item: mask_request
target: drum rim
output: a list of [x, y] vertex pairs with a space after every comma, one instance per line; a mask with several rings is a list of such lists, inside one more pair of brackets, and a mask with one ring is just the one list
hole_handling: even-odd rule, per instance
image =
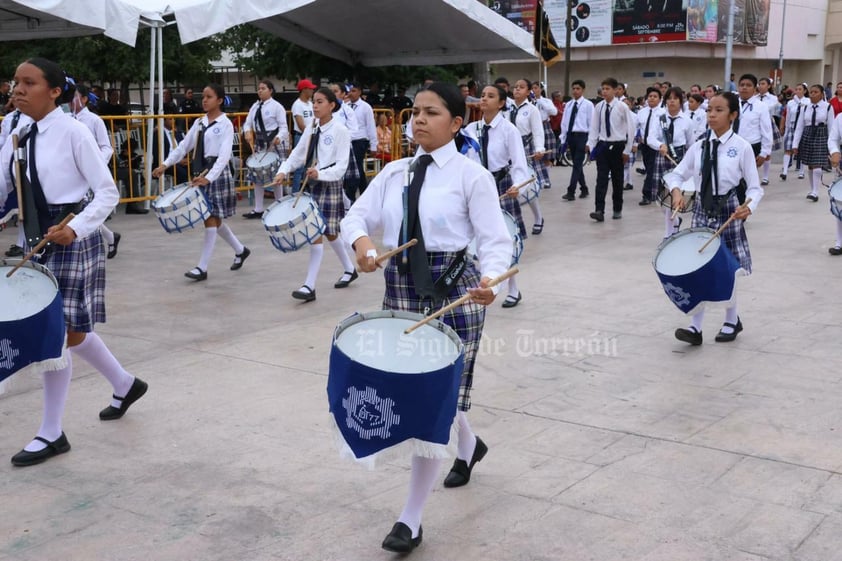
[[[661, 274], [665, 274], [660, 272], [657, 267], [657, 260], [664, 248], [675, 240], [693, 233], [704, 232], [715, 234], [715, 230], [708, 227], [693, 227], [683, 230], [682, 230], [666, 239], [663, 240], [658, 246], [655, 254], [652, 260], [652, 266], [656, 273]], [[720, 246], [723, 243], [720, 237], [719, 239]]]
[[[423, 320], [425, 316], [418, 313], [400, 310], [385, 309], [366, 312], [356, 312], [342, 320], [336, 326], [332, 339], [332, 346], [336, 347], [339, 336], [348, 328], [358, 323], [372, 319], [392, 318], [399, 319], [405, 319], [417, 322]], [[439, 331], [450, 339], [457, 347], [457, 357], [463, 356], [465, 351], [463, 342], [455, 330], [440, 320], [436, 319], [425, 324]]]
[[254, 158], [261, 155], [261, 159], [267, 155], [272, 155], [273, 157], [267, 165], [272, 165], [273, 161], [279, 162], [280, 156], [273, 150], [263, 150], [261, 151], [257, 151], [252, 154], [246, 158], [246, 167], [250, 170], [262, 170], [266, 168], [267, 164], [259, 166], [253, 166], [249, 165], [249, 161]]
[[[270, 225], [266, 223], [266, 219], [271, 213], [273, 208], [281, 205], [285, 202], [298, 196], [297, 194], [294, 195], [287, 195], [280, 199], [275, 201], [266, 208], [261, 220], [266, 230], [270, 232], [289, 229], [289, 224], [297, 225], [304, 221], [304, 213], [299, 214], [292, 219], [276, 225]], [[314, 210], [318, 210], [315, 204], [315, 199], [307, 192], [301, 194], [299, 203], [303, 202], [312, 206]]]
[[[166, 206], [161, 206], [157, 203], [167, 194], [181, 188], [186, 188], [188, 189], [193, 188], [200, 192], [201, 192], [200, 187], [194, 185], [188, 181], [175, 185], [169, 189], [166, 190], [159, 195], [152, 201], [151, 206], [155, 209], [169, 209], [176, 210], [181, 207], [170, 204]], [[191, 199], [189, 194], [183, 195], [185, 203], [200, 199], [200, 197], [196, 199]]]
[[831, 184], [828, 188], [828, 195], [832, 201], [837, 201], [842, 202], [842, 196], [838, 199], [832, 196], [833, 189], [838, 186], [842, 187], [842, 176], [840, 178], [831, 183]]
[[[59, 286], [56, 278], [50, 270], [45, 266], [39, 263], [34, 262], [30, 260], [23, 264], [21, 268], [31, 268], [43, 274], [49, 278], [54, 286], [57, 293], [59, 290]], [[0, 259], [0, 268], [7, 267], [14, 267], [20, 263], [21, 259], [17, 258], [5, 258]]]

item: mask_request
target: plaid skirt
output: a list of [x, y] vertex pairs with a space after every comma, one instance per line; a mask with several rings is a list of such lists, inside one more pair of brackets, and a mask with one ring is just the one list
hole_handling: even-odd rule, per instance
[[[668, 159], [660, 154], [660, 151], [656, 151], [655, 164], [652, 174], [652, 192], [646, 194], [651, 201], [656, 201], [664, 175], [676, 166]], [[677, 162], [681, 161], [685, 154], [686, 148], [685, 146], [674, 147]]]
[[[523, 220], [520, 205], [517, 198], [505, 197], [499, 200], [501, 208], [509, 213], [516, 220], [520, 234], [524, 240], [527, 236], [526, 228]], [[505, 177], [497, 182], [498, 195], [501, 195], [513, 186], [513, 182], [510, 173], [507, 173]]]
[[345, 173], [344, 181], [355, 181], [360, 179], [359, 169], [358, 169], [354, 153], [353, 148], [351, 148], [349, 157], [348, 166]]
[[779, 127], [772, 118], [773, 142], [772, 151], [776, 151], [781, 149], [783, 145], [783, 142]]
[[552, 162], [558, 148], [558, 140], [556, 135], [552, 129], [549, 120], [543, 122], [545, 146], [546, 154], [543, 159]]
[[785, 151], [789, 151], [793, 149], [794, 130], [785, 130], [785, 133], [783, 137], [783, 145]]
[[829, 157], [827, 144], [828, 136], [827, 128], [823, 123], [815, 126], [805, 126], [798, 148], [801, 162], [809, 167], [822, 167], [826, 165]]
[[230, 217], [235, 213], [237, 198], [235, 189], [233, 179], [227, 166], [222, 174], [214, 181], [204, 188], [210, 208], [210, 213], [211, 217], [224, 218]]
[[[468, 302], [439, 318], [444, 323], [454, 329], [464, 344], [465, 349], [464, 364], [457, 407], [462, 411], [468, 411], [471, 406], [471, 392], [474, 367], [484, 324], [485, 307], [472, 302]], [[400, 274], [397, 267], [399, 256], [394, 256], [384, 270], [386, 285], [386, 291], [383, 302], [383, 309], [407, 311], [423, 314], [426, 306], [430, 305], [430, 299], [421, 299], [416, 295], [411, 271], [404, 275]], [[479, 287], [480, 275], [473, 262], [469, 260], [462, 276], [447, 298], [450, 302], [467, 294], [467, 288]], [[428, 254], [428, 260], [433, 279], [437, 279], [445, 270], [456, 254], [452, 252], [433, 252]]]
[[[744, 226], [744, 221], [734, 220], [729, 224], [721, 235], [721, 239], [739, 262], [746, 275], [750, 274], [752, 269], [752, 261], [748, 242]], [[707, 227], [716, 230], [724, 224], [739, 205], [736, 194], [732, 192], [718, 214], [708, 218], [701, 204], [697, 204], [693, 212], [692, 227]]]
[[543, 188], [550, 188], [551, 184], [547, 166], [543, 159], [536, 160], [532, 156], [535, 150], [533, 138], [529, 135], [522, 137], [522, 138], [528, 166], [534, 173], [540, 186]]
[[[62, 296], [64, 317], [69, 331], [86, 333], [92, 332], [94, 323], [102, 323], [106, 322], [105, 303], [105, 256], [102, 237], [98, 229], [93, 234], [81, 239], [77, 239], [67, 246], [56, 245], [46, 259], [32, 258], [48, 268], [56, 278]], [[49, 205], [49, 210], [57, 216], [61, 209], [60, 205]], [[32, 249], [28, 246], [24, 248], [27, 253]]]
[[343, 195], [342, 180], [330, 182], [320, 181], [308, 182], [309, 189], [315, 201], [325, 220], [326, 226], [324, 235], [334, 236], [339, 234], [340, 230], [340, 222], [345, 215], [345, 209], [342, 196]]

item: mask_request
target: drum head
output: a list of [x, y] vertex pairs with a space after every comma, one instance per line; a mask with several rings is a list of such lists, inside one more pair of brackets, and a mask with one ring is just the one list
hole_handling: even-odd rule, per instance
[[698, 250], [713, 236], [714, 231], [708, 228], [691, 228], [675, 235], [664, 241], [658, 248], [653, 264], [657, 272], [669, 276], [678, 276], [690, 273], [699, 269], [709, 262], [717, 254], [722, 240], [718, 237], [711, 242], [701, 254]]
[[256, 152], [247, 158], [246, 163], [247, 167], [251, 169], [260, 169], [272, 166], [280, 159], [277, 153], [271, 150], [265, 150], [263, 151]]
[[829, 196], [836, 201], [842, 202], [842, 179], [838, 179], [833, 183], [829, 189]]
[[163, 208], [171, 206], [173, 202], [178, 198], [178, 202], [180, 203], [185, 200], [185, 197], [189, 197], [189, 194], [182, 195], [185, 190], [194, 189], [199, 189], [188, 183], [182, 183], [163, 193], [153, 201], [152, 206], [158, 208]]
[[290, 195], [283, 198], [270, 205], [264, 214], [262, 220], [265, 227], [275, 227], [288, 224], [290, 222], [294, 222], [310, 212], [312, 213], [313, 199], [309, 194], [303, 193], [294, 208], [293, 206], [296, 199], [296, 195]]
[[0, 265], [0, 302], [4, 302], [0, 309], [0, 322], [17, 321], [33, 316], [50, 305], [55, 298], [58, 291], [58, 286], [55, 278], [49, 270], [38, 264], [28, 262], [10, 277], [6, 276], [20, 260], [1, 260]]
[[403, 374], [420, 374], [440, 370], [454, 363], [462, 355], [463, 347], [457, 334], [448, 326], [438, 321], [433, 321], [405, 335], [404, 331], [424, 318], [419, 314], [388, 310], [353, 315], [338, 325], [334, 337], [334, 343], [340, 351], [353, 360], [368, 367], [387, 372]]
[[520, 237], [519, 230], [517, 223], [513, 216], [507, 211], [503, 210], [503, 217], [510, 235], [514, 239]]

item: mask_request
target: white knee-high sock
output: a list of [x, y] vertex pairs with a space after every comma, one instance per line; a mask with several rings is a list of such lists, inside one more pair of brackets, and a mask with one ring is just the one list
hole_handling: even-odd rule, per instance
[[264, 190], [263, 186], [254, 185], [254, 212], [263, 212], [264, 208]]
[[205, 230], [204, 243], [200, 259], [197, 267], [203, 271], [207, 271], [210, 258], [212, 254], [217, 237], [217, 227], [206, 227]]
[[[72, 352], [87, 362], [99, 372], [111, 383], [113, 390], [113, 395], [124, 397], [133, 384], [135, 377], [128, 373], [110, 351], [100, 337], [94, 332], [88, 332], [81, 344], [69, 348]], [[111, 405], [119, 408], [122, 400], [112, 400]]]
[[698, 312], [691, 317], [691, 327], [695, 329], [698, 332], [702, 332], [702, 326], [705, 313], [703, 309], [702, 311]]
[[[43, 413], [41, 425], [38, 431], [37, 435], [51, 442], [60, 437], [62, 432], [62, 419], [69, 390], [72, 373], [72, 360], [70, 353], [66, 353], [67, 367], [57, 371], [44, 372], [42, 376], [44, 389]], [[44, 449], [46, 445], [40, 441], [32, 440], [24, 449], [32, 452]]]
[[837, 247], [842, 247], [842, 221], [838, 220], [836, 220], [836, 232], [837, 230], [836, 239], [836, 243]]
[[315, 291], [317, 278], [323, 257], [324, 250], [324, 246], [323, 242], [318, 244], [314, 244], [310, 246], [310, 256], [307, 274], [304, 284]]
[[631, 180], [631, 162], [627, 162], [624, 166], [624, 186], [631, 183], [630, 178]]
[[[736, 325], [738, 321], [738, 314], [736, 301], [733, 306], [726, 309], [725, 319], [725, 323]], [[726, 334], [734, 333], [734, 328], [722, 325], [721, 331]]]
[[528, 204], [534, 216], [534, 224], [541, 224], [543, 221], [543, 217], [538, 198], [533, 198], [535, 199], [530, 200]]
[[766, 160], [762, 166], [762, 174], [761, 179], [769, 180], [768, 179], [770, 167], [770, 160]]
[[353, 262], [350, 257], [346, 248], [344, 241], [341, 237], [338, 237], [334, 240], [329, 242], [333, 250], [336, 254], [345, 272], [352, 273], [355, 269]]
[[783, 160], [782, 169], [781, 173], [786, 176], [792, 157], [791, 155], [785, 154], [784, 153]]
[[466, 412], [462, 411], [457, 411], [457, 421], [459, 430], [457, 458], [465, 461], [469, 463], [473, 455], [476, 445], [476, 435], [472, 430], [468, 421]]
[[106, 244], [110, 245], [114, 243], [114, 235], [112, 231], [103, 224], [99, 229], [102, 236]]
[[244, 246], [234, 234], [227, 224], [223, 222], [218, 228], [218, 235], [230, 245], [237, 255], [241, 254], [244, 250]]
[[508, 279], [508, 289], [509, 287], [508, 295], [514, 297], [512, 298], [517, 298], [518, 294], [519, 294], [519, 290], [516, 279], [516, 274]]
[[823, 170], [819, 167], [811, 170], [810, 182], [812, 195], [817, 195], [818, 187], [821, 183]]
[[407, 525], [412, 531], [412, 536], [417, 538], [421, 523], [424, 505], [431, 492], [440, 471], [442, 460], [417, 456], [413, 456], [408, 497], [406, 503], [398, 521]]

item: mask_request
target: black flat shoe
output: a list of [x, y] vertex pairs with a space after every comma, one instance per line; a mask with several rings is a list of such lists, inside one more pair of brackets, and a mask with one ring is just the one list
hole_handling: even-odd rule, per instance
[[828, 253], [835, 256], [842, 255], [842, 247], [838, 246], [828, 248]]
[[104, 409], [99, 414], [100, 420], [106, 421], [119, 419], [125, 414], [130, 406], [147, 392], [148, 388], [148, 384], [137, 377], [124, 397], [113, 395], [112, 398], [121, 400], [121, 404], [118, 409], [110, 405]]
[[602, 212], [593, 212], [589, 214], [590, 218], [598, 222], [604, 222], [604, 213]]
[[108, 245], [107, 259], [113, 259], [117, 254], [118, 250], [118, 246], [120, 242], [121, 238], [121, 234], [116, 232], [113, 233], [114, 239], [113, 243]]
[[43, 443], [47, 446], [41, 450], [33, 452], [22, 450], [11, 458], [12, 465], [22, 467], [29, 466], [41, 463], [54, 456], [68, 452], [71, 447], [63, 431], [59, 438], [51, 442], [37, 435], [34, 439]]
[[185, 277], [197, 281], [203, 281], [207, 279], [207, 272], [200, 269], [197, 267], [185, 273]]
[[589, 191], [585, 189], [583, 189], [580, 193], [579, 197], [580, 199], [584, 199], [588, 197], [589, 195]]
[[302, 291], [301, 289], [292, 292], [292, 297], [296, 299], [302, 300], [306, 302], [314, 301], [316, 299], [316, 295], [315, 291], [308, 286], [303, 284], [302, 288], [308, 288], [309, 292]]
[[612, 214], [612, 219], [621, 219], [622, 217], [622, 212], [620, 211], [614, 211]]
[[24, 255], [23, 248], [17, 245], [13, 245], [5, 252], [5, 256], [10, 257], [20, 257]]
[[352, 282], [358, 278], [358, 274], [356, 270], [352, 272], [346, 272], [344, 273], [350, 275], [350, 278], [347, 280], [342, 280], [342, 278], [334, 284], [334, 288], [340, 289], [349, 286], [351, 282]]
[[811, 201], [814, 202], [818, 202], [818, 196], [812, 194], [808, 194], [806, 197], [806, 199]]
[[243, 218], [248, 219], [258, 219], [262, 218], [263, 214], [263, 212], [258, 212], [254, 210], [251, 211], [243, 214]]
[[723, 325], [723, 327], [730, 327], [733, 331], [730, 333], [725, 333], [721, 330], [715, 337], [715, 342], [730, 342], [735, 340], [737, 336], [743, 329], [741, 321], [738, 316], [738, 320], [736, 325], [726, 322]]
[[239, 254], [235, 254], [235, 259], [231, 266], [230, 265], [230, 270], [239, 270], [243, 265], [245, 260], [250, 256], [250, 249], [244, 246], [243, 251]]
[[514, 297], [510, 295], [507, 296], [502, 305], [503, 308], [512, 308], [517, 306], [523, 297], [519, 291], [517, 297]]
[[624, 190], [627, 191], [633, 190], [633, 185], [629, 183], [628, 183], [624, 185]]
[[419, 527], [418, 537], [412, 539], [412, 531], [407, 525], [401, 522], [397, 522], [383, 541], [381, 547], [385, 550], [397, 553], [409, 553], [421, 544], [423, 533], [423, 527]]
[[451, 488], [463, 486], [467, 484], [470, 480], [472, 470], [476, 463], [482, 460], [488, 451], [487, 445], [477, 436], [475, 448], [469, 465], [463, 460], [457, 458], [444, 481], [444, 487]]
[[574, 201], [576, 197], [575, 196], [575, 195], [571, 193], [568, 193], [562, 196], [562, 198], [563, 200], [568, 201]]
[[534, 235], [539, 235], [542, 233], [544, 225], [544, 220], [543, 218], [540, 224], [534, 224], [531, 233]]
[[651, 204], [653, 202], [652, 201], [646, 198], [644, 198], [639, 201], [639, 206], [646, 206]]
[[703, 339], [702, 332], [698, 332], [692, 329], [680, 328], [675, 330], [675, 338], [679, 340], [691, 344], [689, 345], [697, 346], [702, 345]]

